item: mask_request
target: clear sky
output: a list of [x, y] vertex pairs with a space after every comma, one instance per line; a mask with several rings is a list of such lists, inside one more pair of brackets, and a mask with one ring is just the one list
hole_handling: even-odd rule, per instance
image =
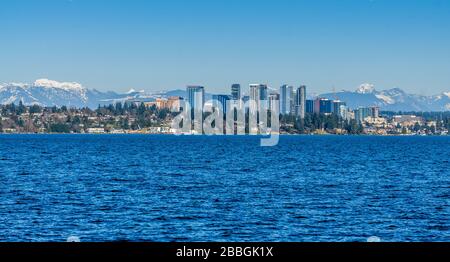
[[48, 78], [60, 81], [77, 81], [87, 87], [102, 90], [126, 91], [131, 88], [153, 91], [183, 88], [189, 84], [202, 84], [211, 92], [228, 92], [231, 84], [236, 82], [245, 85], [255, 82], [262, 82], [276, 88], [284, 83], [295, 85], [307, 84], [310, 92], [327, 92], [333, 88], [352, 90], [362, 83], [373, 83], [378, 90], [396, 87], [420, 94], [435, 94], [450, 90], [450, 0], [210, 0], [39, 0], [0, 0], [0, 82], [31, 82], [38, 78]]

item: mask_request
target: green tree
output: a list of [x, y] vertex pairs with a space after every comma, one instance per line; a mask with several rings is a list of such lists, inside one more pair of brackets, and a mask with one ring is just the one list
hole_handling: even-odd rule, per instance
[[70, 133], [70, 128], [67, 124], [61, 123], [53, 123], [55, 124], [50, 124], [50, 132], [55, 133]]
[[42, 108], [38, 105], [32, 105], [30, 108], [30, 114], [35, 114], [40, 113], [42, 112]]
[[19, 105], [16, 112], [18, 114], [16, 115], [21, 115], [25, 113], [26, 113], [26, 108], [21, 100], [19, 103]]

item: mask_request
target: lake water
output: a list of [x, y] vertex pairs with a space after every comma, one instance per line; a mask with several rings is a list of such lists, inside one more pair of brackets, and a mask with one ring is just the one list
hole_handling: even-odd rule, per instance
[[369, 236], [376, 236], [385, 241], [450, 241], [450, 137], [377, 137], [355, 136], [283, 136], [277, 147], [259, 147], [259, 137], [234, 137], [106, 135], [1, 135], [0, 140], [0, 241], [65, 241], [70, 236], [77, 236], [83, 241], [366, 241]]

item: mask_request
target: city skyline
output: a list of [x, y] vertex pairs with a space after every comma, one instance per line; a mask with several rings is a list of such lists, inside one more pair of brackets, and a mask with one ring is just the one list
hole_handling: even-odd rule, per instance
[[259, 96], [270, 102], [278, 99], [280, 103], [280, 112], [285, 113], [298, 111], [300, 115], [312, 106], [307, 103], [306, 99], [313, 99], [320, 98], [339, 101], [340, 100], [346, 101], [346, 105], [353, 109], [370, 106], [376, 106], [388, 111], [414, 111], [423, 112], [450, 111], [450, 92], [446, 92], [432, 96], [423, 96], [415, 94], [410, 94], [401, 89], [379, 90], [375, 89], [373, 85], [367, 84], [360, 85], [355, 91], [340, 91], [334, 90], [328, 93], [319, 94], [312, 87], [306, 94], [306, 85], [301, 84], [296, 86], [283, 84], [278, 88], [273, 88], [264, 83], [256, 84], [251, 84], [247, 87], [242, 88], [240, 84], [232, 84], [226, 91], [217, 92], [201, 85], [188, 85], [186, 90], [182, 89], [168, 90], [151, 93], [147, 93], [143, 90], [139, 91], [133, 89], [125, 93], [117, 93], [110, 91], [104, 92], [87, 88], [76, 82], [62, 82], [46, 79], [39, 79], [32, 83], [20, 83], [0, 84], [0, 104], [17, 104], [21, 102], [26, 105], [56, 106], [85, 107], [96, 108], [99, 104], [103, 105], [120, 101], [140, 101], [147, 102], [161, 98], [169, 98], [175, 96], [179, 96], [187, 98], [191, 96], [189, 89], [194, 90], [199, 87], [202, 91], [202, 101], [216, 97], [219, 101], [247, 99], [259, 100], [255, 98]]
[[188, 1], [131, 1], [125, 5], [120, 1], [87, 1], [83, 0], [37, 1], [18, 0], [0, 2], [0, 28], [6, 40], [0, 43], [2, 60], [7, 61], [0, 72], [0, 82], [29, 81], [40, 78], [47, 78], [78, 82], [89, 88], [125, 92], [132, 88], [145, 90], [149, 92], [184, 88], [186, 83], [200, 83], [216, 93], [224, 92], [233, 82], [246, 86], [252, 82], [262, 82], [277, 89], [280, 83], [298, 83], [299, 78], [319, 93], [328, 92], [334, 88], [338, 90], [353, 90], [362, 83], [372, 83], [379, 90], [398, 87], [413, 93], [431, 95], [450, 91], [450, 77], [446, 72], [450, 65], [449, 55], [450, 3], [446, 1], [325, 1]]

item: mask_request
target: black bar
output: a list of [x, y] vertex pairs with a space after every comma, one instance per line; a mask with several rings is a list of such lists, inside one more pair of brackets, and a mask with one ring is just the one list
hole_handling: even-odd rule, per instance
[[[267, 259], [290, 258], [302, 258], [309, 257], [330, 259], [343, 258], [408, 258], [415, 259], [419, 258], [450, 257], [450, 243], [444, 243], [0, 243], [0, 258], [7, 257], [22, 258], [77, 258], [77, 259], [94, 257], [107, 258], [177, 258], [181, 259], [188, 258], [194, 258], [202, 261], [229, 258]], [[189, 256], [188, 250], [198, 251], [195, 256]], [[209, 255], [205, 257], [206, 251], [202, 254], [199, 250], [210, 250]], [[180, 252], [184, 255], [179, 257]]]

